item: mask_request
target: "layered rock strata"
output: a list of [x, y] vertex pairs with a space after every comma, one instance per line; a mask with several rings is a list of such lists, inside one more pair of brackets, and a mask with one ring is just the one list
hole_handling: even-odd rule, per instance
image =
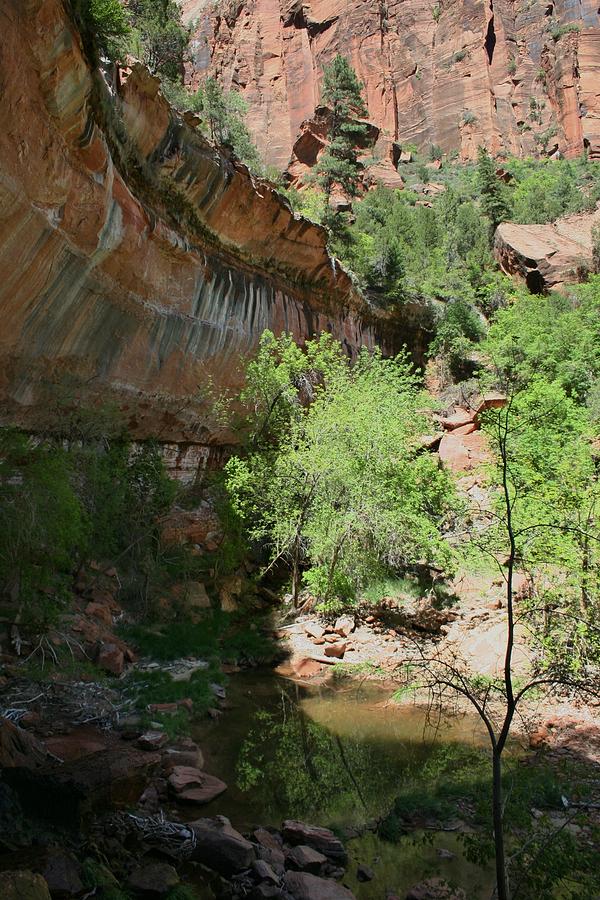
[[600, 223], [600, 209], [592, 213], [567, 216], [553, 223], [525, 225], [512, 223], [501, 223], [496, 231], [494, 243], [494, 254], [504, 272], [521, 278], [532, 293], [542, 293], [549, 290], [560, 289], [566, 284], [580, 280], [590, 272], [592, 265], [592, 229]]
[[444, 0], [424, 4], [414, 0], [306, 0], [183, 0], [184, 16], [193, 28], [192, 58], [187, 77], [194, 86], [210, 73], [241, 92], [250, 105], [249, 125], [259, 148], [273, 165], [285, 169], [304, 121], [312, 119], [319, 102], [323, 67], [339, 52], [349, 57], [364, 85], [370, 120], [382, 131], [376, 152], [385, 164], [396, 161], [402, 146], [412, 142], [424, 149], [437, 144], [446, 154], [456, 150], [462, 159], [473, 159], [480, 143], [495, 153], [526, 155], [555, 151], [574, 156], [586, 146], [593, 157], [600, 157], [600, 16], [597, 2], [556, 0], [538, 3], [528, 0]]
[[205, 410], [211, 387], [236, 384], [241, 359], [254, 348], [263, 329], [290, 330], [301, 341], [322, 330], [332, 331], [351, 352], [374, 337], [362, 320], [364, 305], [347, 275], [328, 254], [324, 229], [294, 215], [285, 200], [268, 183], [253, 180], [245, 168], [204, 141], [192, 117], [184, 120], [172, 110], [159, 92], [159, 83], [139, 65], [115, 88], [89, 68], [78, 34], [61, 0], [6, 0], [1, 9], [0, 81], [3, 128], [0, 133], [0, 403], [2, 421], [37, 426], [56, 416], [62, 399], [98, 403], [111, 398], [126, 412], [133, 436], [153, 435], [164, 441], [201, 443], [215, 434]]

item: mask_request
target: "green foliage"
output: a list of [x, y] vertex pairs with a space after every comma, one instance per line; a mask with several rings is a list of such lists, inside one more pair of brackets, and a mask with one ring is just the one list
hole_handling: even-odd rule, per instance
[[129, 900], [130, 894], [121, 888], [117, 879], [105, 865], [97, 860], [88, 856], [83, 862], [81, 867], [82, 879], [85, 886], [96, 894], [100, 891], [99, 896], [104, 900]]
[[164, 662], [189, 656], [215, 661], [222, 658], [238, 663], [246, 662], [261, 663], [270, 663], [278, 656], [278, 648], [267, 635], [271, 629], [261, 629], [261, 620], [256, 617], [251, 628], [242, 615], [233, 617], [218, 610], [209, 614], [200, 622], [179, 621], [152, 628], [142, 625], [126, 625], [121, 628], [121, 636], [134, 646], [141, 655]]
[[[496, 270], [489, 246], [489, 222], [470, 195], [467, 186], [450, 187], [435, 200], [433, 208], [415, 204], [416, 196], [411, 190], [393, 191], [379, 187], [354, 206], [354, 221], [341, 236], [333, 241], [333, 250], [355, 274], [374, 305], [389, 308], [410, 301], [431, 304], [432, 314], [442, 300], [447, 306], [458, 302], [461, 309], [479, 306], [487, 313], [504, 304], [511, 283]], [[478, 340], [473, 331], [471, 339]]]
[[242, 398], [253, 403], [248, 455], [233, 457], [226, 466], [228, 489], [252, 540], [264, 545], [271, 567], [278, 559], [291, 567], [296, 582], [300, 565], [307, 569], [310, 586], [324, 602], [350, 599], [359, 587], [381, 574], [397, 570], [418, 559], [435, 560], [443, 566], [450, 564], [451, 555], [439, 532], [451, 498], [450, 483], [428, 455], [418, 453], [419, 437], [425, 427], [422, 395], [405, 359], [383, 360], [380, 355], [362, 352], [353, 367], [327, 335], [308, 343], [303, 354], [286, 335], [277, 341], [268, 331], [263, 337], [258, 358], [249, 369], [249, 383]]
[[186, 885], [180, 884], [170, 890], [165, 900], [198, 900], [199, 895], [194, 889]]
[[438, 3], [433, 6], [432, 10], [432, 14], [433, 18], [436, 23], [438, 22], [441, 16], [441, 5]]
[[[560, 664], [567, 671], [576, 674], [591, 661], [595, 665], [600, 657], [600, 634], [595, 626], [600, 610], [600, 569], [598, 512], [600, 508], [600, 491], [591, 444], [591, 431], [586, 410], [571, 399], [557, 383], [551, 384], [537, 377], [523, 390], [512, 397], [510, 405], [510, 436], [509, 483], [518, 556], [521, 566], [532, 575], [536, 594], [529, 604], [529, 617], [535, 623], [534, 639], [540, 645], [542, 666]], [[498, 415], [490, 417], [489, 430], [492, 441], [496, 440]]]
[[509, 217], [509, 207], [503, 183], [496, 175], [496, 165], [485, 148], [480, 146], [478, 150], [477, 167], [477, 175], [482, 207], [489, 219], [494, 230], [499, 223]]
[[129, 51], [143, 61], [153, 73], [174, 84], [179, 81], [183, 72], [184, 59], [189, 41], [189, 34], [181, 20], [181, 11], [176, 0], [130, 0], [126, 3], [121, 0], [72, 0], [72, 8], [95, 63], [99, 56], [105, 56], [113, 62], [122, 60]]
[[75, 7], [80, 16], [82, 21], [93, 37], [99, 50], [111, 60], [123, 57], [131, 37], [130, 17], [129, 12], [119, 0], [76, 0]]
[[92, 557], [118, 562], [124, 599], [145, 600], [164, 575], [159, 530], [160, 518], [170, 507], [179, 488], [166, 475], [159, 450], [151, 443], [132, 447], [118, 432], [116, 437], [108, 436], [115, 423], [98, 408], [96, 421], [91, 413], [74, 410], [59, 418], [58, 432], [52, 437], [33, 439], [15, 430], [0, 431], [0, 511], [3, 523], [3, 540], [0, 549], [0, 592], [24, 608], [20, 618], [45, 628], [65, 604], [73, 574], [82, 560]]
[[2, 540], [0, 544], [0, 592], [25, 608], [21, 621], [44, 621], [50, 619], [58, 612], [68, 578], [74, 567], [78, 554], [85, 545], [88, 531], [84, 508], [75, 490], [72, 462], [62, 447], [33, 439], [13, 429], [1, 429], [0, 434], [0, 519], [2, 523]]
[[513, 199], [513, 221], [524, 223], [532, 222], [541, 223], [550, 222], [567, 213], [583, 211], [587, 208], [588, 202], [577, 186], [574, 178], [569, 176], [569, 170], [564, 166], [561, 177], [555, 172], [541, 170], [522, 180], [515, 189]]
[[557, 382], [568, 395], [584, 403], [600, 374], [600, 277], [596, 276], [589, 279], [587, 284], [572, 287], [568, 295], [556, 293], [546, 296], [532, 296], [523, 291], [517, 292], [511, 305], [497, 312], [483, 349], [503, 378], [518, 388], [529, 384], [537, 374], [552, 382]]
[[[195, 671], [187, 681], [174, 681], [166, 671], [132, 671], [123, 682], [123, 691], [133, 699], [137, 708], [142, 712], [149, 704], [160, 703], [172, 703], [189, 698], [194, 702], [194, 716], [202, 715], [214, 702], [214, 696], [209, 684], [219, 680], [219, 673], [217, 669]], [[189, 717], [186, 709], [180, 709], [175, 719], [171, 720], [169, 714], [161, 715], [160, 721], [154, 712], [151, 717], [167, 727], [170, 720], [174, 732], [184, 733], [189, 727]]]
[[305, 188], [301, 191], [293, 187], [286, 188], [283, 192], [292, 206], [293, 211], [321, 225], [325, 219], [326, 209], [326, 195], [322, 191], [309, 187]]
[[177, 80], [182, 73], [184, 57], [189, 41], [189, 33], [182, 23], [180, 6], [174, 0], [129, 0], [128, 6], [131, 16], [133, 31], [132, 47], [134, 54], [140, 57], [152, 73], [171, 80]]
[[245, 122], [248, 107], [242, 96], [236, 90], [226, 91], [214, 77], [207, 77], [195, 94], [188, 93], [181, 85], [168, 85], [166, 91], [167, 98], [172, 100], [178, 108], [192, 110], [202, 118], [201, 128], [213, 142], [231, 148], [237, 157], [253, 171], [262, 174], [264, 170], [259, 154]]
[[[511, 885], [518, 896], [533, 900], [537, 897], [567, 897], [572, 899], [591, 897], [598, 888], [598, 873], [592, 849], [570, 831], [557, 825], [553, 816], [565, 820], [573, 814], [564, 808], [561, 797], [573, 793], [573, 775], [567, 770], [553, 770], [542, 762], [530, 766], [515, 755], [506, 759], [503, 777], [506, 827]], [[472, 810], [472, 831], [460, 835], [467, 859], [482, 866], [493, 860], [494, 850], [489, 803], [491, 775], [487, 753], [482, 749], [456, 744], [438, 744], [421, 766], [406, 773], [392, 809], [379, 825], [379, 835], [389, 841], [397, 842], [414, 830], [415, 824], [423, 819], [435, 819], [442, 823], [456, 816], [457, 805]], [[534, 818], [531, 810], [538, 810], [539, 819]], [[574, 816], [574, 824], [579, 824], [580, 817]]]
[[580, 27], [575, 23], [561, 25], [555, 24], [554, 23], [550, 29], [550, 34], [555, 42], [565, 35], [571, 33], [577, 33], [580, 31]]
[[484, 335], [484, 330], [480, 319], [471, 306], [463, 300], [459, 299], [447, 304], [437, 326], [435, 338], [430, 345], [429, 354], [433, 357], [442, 356], [448, 364], [452, 378], [457, 381], [463, 380], [471, 375], [473, 371], [473, 365], [470, 358], [475, 344], [481, 340]]
[[368, 114], [362, 98], [362, 87], [353, 69], [346, 58], [338, 54], [330, 65], [325, 67], [323, 75], [322, 102], [331, 109], [331, 123], [329, 131], [329, 143], [317, 166], [319, 180], [328, 196], [336, 184], [351, 196], [357, 193], [361, 167], [358, 161], [358, 147], [365, 137], [367, 132], [366, 126], [356, 120]]

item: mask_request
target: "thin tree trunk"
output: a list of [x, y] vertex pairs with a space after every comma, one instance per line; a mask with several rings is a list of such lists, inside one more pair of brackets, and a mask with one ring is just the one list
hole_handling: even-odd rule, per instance
[[508, 900], [509, 896], [506, 875], [506, 867], [503, 824], [503, 805], [502, 782], [501, 778], [502, 769], [501, 751], [496, 746], [493, 750], [493, 777], [492, 810], [495, 852], [496, 874], [496, 892], [498, 900]]

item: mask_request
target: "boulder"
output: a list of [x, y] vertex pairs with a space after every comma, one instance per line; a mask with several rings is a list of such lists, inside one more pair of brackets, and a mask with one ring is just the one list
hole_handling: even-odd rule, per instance
[[359, 882], [367, 882], [372, 880], [375, 876], [374, 871], [369, 867], [361, 863], [357, 868], [356, 877]]
[[208, 803], [226, 791], [227, 787], [226, 783], [215, 777], [202, 772], [202, 781], [191, 784], [178, 792], [175, 798], [181, 802], [204, 804]]
[[353, 616], [345, 615], [347, 616], [340, 616], [336, 621], [334, 627], [334, 631], [339, 635], [343, 637], [347, 637], [355, 630], [355, 621]]
[[333, 880], [322, 878], [306, 872], [288, 871], [285, 877], [285, 887], [294, 900], [353, 900], [354, 896], [351, 891]]
[[302, 871], [306, 871], [317, 874], [321, 871], [322, 867], [327, 861], [327, 857], [322, 853], [307, 845], [298, 845], [288, 852], [286, 859], [289, 868]]
[[104, 809], [113, 802], [115, 797], [136, 799], [139, 795], [140, 784], [148, 781], [160, 763], [160, 754], [136, 750], [125, 742], [119, 742], [103, 751], [89, 754], [63, 763], [52, 761], [37, 769], [14, 768], [4, 770], [3, 779], [18, 793], [25, 815], [46, 819], [53, 827], [81, 830], [93, 812], [98, 809]]
[[440, 418], [440, 422], [445, 430], [449, 431], [453, 431], [457, 428], [466, 426], [473, 423], [475, 412], [459, 407], [452, 415]]
[[326, 657], [331, 657], [341, 659], [344, 655], [348, 647], [347, 642], [343, 641], [330, 644], [324, 648], [324, 653]]
[[115, 644], [111, 643], [105, 643], [100, 648], [97, 659], [98, 666], [108, 673], [119, 676], [123, 673], [125, 660], [124, 652]]
[[220, 587], [219, 594], [221, 609], [227, 612], [232, 612], [238, 609], [239, 601], [243, 592], [244, 586], [243, 577], [239, 574], [234, 574], [222, 579]]
[[285, 857], [283, 851], [279, 849], [274, 849], [259, 845], [256, 846], [256, 853], [258, 858], [267, 862], [272, 869], [279, 875], [283, 875], [285, 868]]
[[42, 744], [26, 731], [5, 718], [0, 718], [0, 769], [6, 769], [16, 767], [36, 768], [42, 765], [47, 759], [47, 754]]
[[169, 784], [173, 791], [177, 794], [189, 787], [193, 785], [201, 785], [203, 782], [203, 773], [198, 769], [194, 767], [185, 765], [174, 766], [168, 779]]
[[305, 633], [310, 637], [318, 639], [322, 638], [326, 630], [319, 624], [315, 622], [307, 622], [304, 626]]
[[457, 435], [467, 435], [472, 433], [477, 430], [477, 426], [475, 422], [471, 422], [464, 425], [462, 425], [452, 430], [452, 434]]
[[435, 877], [426, 880], [412, 887], [406, 895], [406, 900], [466, 900], [466, 895], [462, 889], [454, 889], [450, 887], [446, 881], [440, 878]]
[[225, 816], [218, 816], [213, 818], [203, 818], [190, 823], [196, 836], [197, 843], [192, 855], [192, 859], [202, 863], [208, 867], [226, 876], [249, 868], [256, 857], [255, 851], [251, 843], [232, 827], [230, 822]]
[[257, 859], [252, 864], [252, 868], [258, 878], [262, 881], [266, 881], [275, 884], [279, 884], [280, 880], [269, 864], [265, 861], [261, 859]]
[[74, 897], [82, 893], [84, 888], [81, 878], [81, 869], [75, 857], [67, 851], [59, 848], [53, 848], [45, 852], [41, 866], [41, 873], [53, 898], [65, 898]]
[[496, 230], [494, 242], [494, 254], [503, 271], [510, 275], [516, 275], [523, 280], [531, 292], [540, 293], [559, 288], [566, 283], [579, 281], [581, 270], [591, 265], [592, 255], [592, 241], [591, 234], [593, 226], [600, 221], [600, 211], [592, 213], [580, 214], [565, 217], [553, 223], [528, 225], [509, 223], [501, 223]]
[[264, 828], [258, 828], [252, 833], [257, 843], [266, 848], [273, 850], [281, 850], [282, 844], [282, 840], [279, 834], [271, 832]]
[[51, 900], [47, 882], [40, 874], [29, 871], [9, 871], [0, 873], [0, 879], [2, 883], [2, 900]]
[[319, 675], [323, 669], [323, 665], [317, 661], [309, 658], [301, 657], [292, 660], [291, 666], [293, 675], [302, 678], [309, 678]]
[[168, 742], [168, 736], [164, 731], [149, 730], [142, 734], [137, 740], [137, 744], [140, 749], [148, 751], [156, 751], [165, 746]]
[[204, 584], [197, 581], [192, 581], [186, 583], [183, 595], [183, 599], [189, 616], [192, 622], [198, 622], [203, 616], [206, 610], [211, 609], [211, 601]]
[[164, 862], [158, 861], [152, 862], [146, 861], [133, 870], [128, 879], [128, 885], [135, 893], [150, 897], [165, 897], [179, 882], [179, 876], [174, 867]]
[[198, 747], [187, 749], [181, 749], [169, 748], [165, 749], [163, 756], [163, 768], [168, 772], [172, 772], [175, 767], [183, 766], [201, 770], [204, 764], [204, 758], [202, 752]]
[[310, 825], [294, 820], [285, 820], [282, 829], [284, 840], [292, 845], [305, 845], [317, 850], [327, 856], [331, 861], [344, 865], [347, 860], [347, 854], [342, 843], [331, 830], [322, 827]]
[[110, 609], [107, 605], [94, 602], [89, 602], [85, 609], [86, 616], [87, 615], [97, 619], [104, 624], [110, 627], [113, 623], [112, 613]]

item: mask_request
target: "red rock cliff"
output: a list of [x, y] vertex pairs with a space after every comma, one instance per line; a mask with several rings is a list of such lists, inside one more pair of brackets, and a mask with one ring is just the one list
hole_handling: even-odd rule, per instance
[[264, 328], [291, 330], [299, 340], [328, 329], [345, 342], [350, 351], [374, 338], [361, 323], [363, 305], [347, 275], [329, 258], [323, 229], [293, 215], [287, 203], [266, 183], [253, 181], [245, 169], [216, 151], [193, 126], [176, 115], [159, 92], [159, 84], [137, 65], [116, 96], [86, 62], [79, 38], [60, 0], [4, 0], [0, 8], [0, 102], [3, 114], [0, 135], [0, 403], [1, 420], [35, 425], [52, 417], [56, 396], [116, 400], [128, 413], [132, 433], [174, 441], [203, 441], [210, 433], [203, 394], [209, 379], [220, 385], [235, 382], [241, 357], [253, 348]]
[[473, 159], [478, 145], [485, 144], [492, 152], [528, 155], [557, 147], [567, 155], [579, 154], [586, 145], [593, 157], [600, 157], [600, 16], [597, 0], [440, 0], [306, 0], [182, 0], [185, 19], [193, 24], [192, 62], [187, 77], [194, 84], [211, 72], [240, 91], [250, 104], [249, 126], [261, 151], [272, 164], [285, 169], [302, 122], [311, 118], [318, 103], [322, 69], [338, 51], [349, 56], [364, 85], [370, 119], [382, 129], [378, 151], [383, 158], [394, 157], [393, 142], [413, 142], [424, 149], [435, 143], [445, 152], [458, 151], [462, 159]]

